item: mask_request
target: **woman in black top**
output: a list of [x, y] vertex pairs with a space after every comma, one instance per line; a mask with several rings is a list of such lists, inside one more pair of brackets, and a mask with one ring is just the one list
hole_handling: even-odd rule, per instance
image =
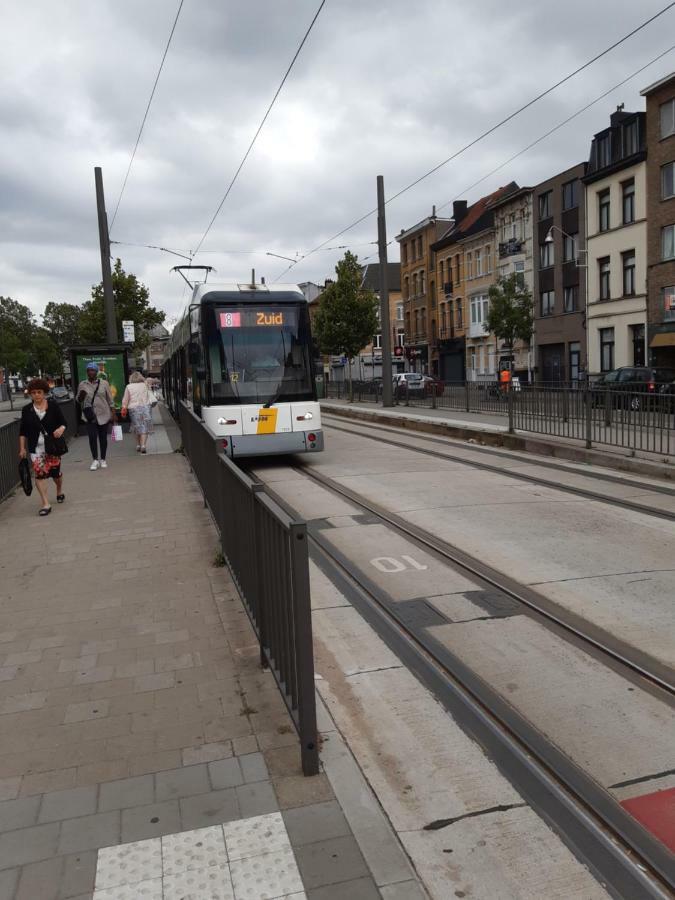
[[42, 501], [42, 506], [39, 512], [39, 516], [47, 516], [51, 511], [48, 497], [47, 478], [53, 478], [55, 483], [58, 503], [63, 503], [65, 499], [60, 457], [50, 455], [46, 453], [44, 435], [49, 433], [55, 438], [61, 437], [66, 430], [66, 422], [58, 402], [46, 398], [49, 388], [47, 381], [38, 378], [30, 381], [27, 388], [32, 401], [22, 409], [19, 442], [19, 456], [23, 459], [30, 454], [36, 485]]

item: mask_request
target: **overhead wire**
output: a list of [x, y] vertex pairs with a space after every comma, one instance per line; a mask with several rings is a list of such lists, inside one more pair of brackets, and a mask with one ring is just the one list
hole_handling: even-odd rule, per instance
[[[592, 58], [547, 88], [476, 137], [445, 159], [385, 200], [385, 206], [391, 203], [470, 149], [523, 112], [628, 40], [675, 6], [675, 0], [671, 2]], [[358, 225], [377, 212], [376, 206], [302, 256], [299, 262], [321, 249]], [[273, 280], [277, 281], [295, 266], [297, 262], [290, 265]]]
[[261, 131], [297, 60], [327, 0], [321, 0], [320, 4], [295, 53], [259, 125], [216, 210], [195, 250], [195, 255], [199, 252], [202, 245], [217, 218], [250, 154]]
[[145, 111], [132, 153], [115, 209], [110, 225], [109, 231], [112, 232], [115, 221], [131, 170], [144, 128], [153, 100], [158, 83], [168, 52], [176, 27], [182, 8], [184, 0], [180, 0], [168, 40], [165, 47], [160, 64]]

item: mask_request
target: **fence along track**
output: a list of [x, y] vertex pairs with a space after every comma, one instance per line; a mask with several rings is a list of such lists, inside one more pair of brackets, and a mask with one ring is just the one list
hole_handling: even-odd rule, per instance
[[[613, 886], [615, 895], [636, 900], [671, 898], [675, 882], [672, 854], [621, 807], [617, 801], [544, 736], [457, 657], [398, 613], [395, 602], [327, 541], [323, 531], [310, 525], [310, 537], [317, 549], [315, 561], [399, 657], [431, 689], [445, 707], [480, 744], [531, 805], [592, 869], [601, 882]], [[394, 515], [385, 513], [302, 464], [298, 471], [379, 517], [441, 556], [433, 538], [428, 543], [416, 533], [418, 529], [398, 524]], [[675, 690], [671, 684], [665, 690]]]
[[302, 766], [305, 775], [317, 774], [319, 770], [309, 578], [307, 529], [305, 523], [292, 517], [264, 492], [264, 486], [253, 481], [218, 449], [216, 436], [181, 402], [179, 406], [179, 420], [185, 452], [219, 532], [223, 554], [259, 642], [261, 665], [271, 670], [300, 739]]

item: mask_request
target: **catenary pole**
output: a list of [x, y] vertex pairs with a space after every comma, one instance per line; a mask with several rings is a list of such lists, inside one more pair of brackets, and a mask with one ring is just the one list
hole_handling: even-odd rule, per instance
[[101, 261], [107, 341], [112, 344], [118, 343], [114, 298], [112, 284], [110, 261], [110, 243], [102, 177], [102, 171], [100, 167], [95, 167], [95, 179]]
[[387, 248], [384, 188], [383, 176], [377, 175], [377, 182], [379, 263], [380, 273], [380, 320], [382, 340], [382, 368], [383, 390], [383, 407], [389, 407], [393, 406], [392, 391], [392, 354], [390, 322]]

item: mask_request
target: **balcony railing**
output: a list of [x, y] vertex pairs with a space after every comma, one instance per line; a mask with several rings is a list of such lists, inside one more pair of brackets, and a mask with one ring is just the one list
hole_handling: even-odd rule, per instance
[[524, 242], [518, 239], [511, 239], [504, 242], [500, 242], [498, 247], [499, 253], [499, 257], [502, 258], [517, 254], [523, 252], [523, 244]]
[[475, 323], [471, 322], [468, 328], [468, 334], [469, 338], [481, 338], [487, 336], [488, 332], [483, 323], [481, 322]]
[[442, 326], [439, 330], [439, 340], [443, 341], [446, 340], [450, 340], [454, 339], [455, 335], [455, 328], [453, 324], [449, 326]]

